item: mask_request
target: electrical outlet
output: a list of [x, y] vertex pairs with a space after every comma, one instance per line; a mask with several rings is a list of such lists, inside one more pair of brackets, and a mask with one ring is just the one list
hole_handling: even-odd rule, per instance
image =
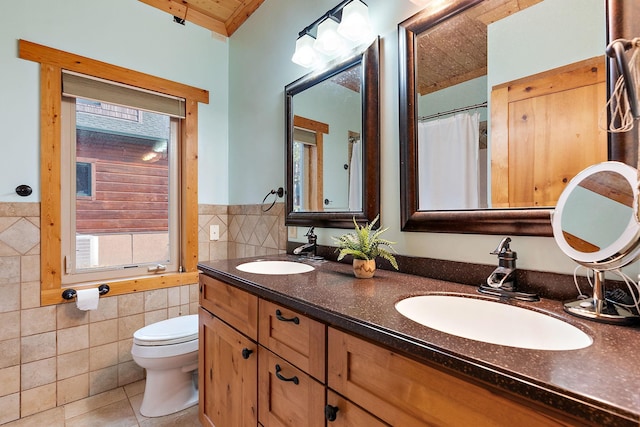
[[219, 240], [219, 225], [210, 225], [210, 239], [211, 241], [215, 241]]

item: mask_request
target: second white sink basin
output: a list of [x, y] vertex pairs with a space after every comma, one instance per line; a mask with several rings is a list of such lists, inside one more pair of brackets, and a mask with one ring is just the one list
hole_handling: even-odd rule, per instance
[[404, 299], [395, 304], [396, 310], [405, 317], [430, 328], [453, 335], [482, 342], [520, 348], [542, 350], [574, 350], [590, 346], [593, 341], [588, 335], [579, 329], [559, 319], [534, 311], [502, 303], [479, 299], [448, 295], [424, 295]]
[[271, 275], [283, 275], [305, 273], [314, 270], [314, 267], [307, 264], [289, 261], [254, 261], [252, 262], [244, 263], [237, 266], [236, 268], [241, 271], [252, 273]]

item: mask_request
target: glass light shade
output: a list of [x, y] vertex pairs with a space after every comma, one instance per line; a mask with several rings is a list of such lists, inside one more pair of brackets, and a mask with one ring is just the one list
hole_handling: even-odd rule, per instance
[[317, 55], [314, 49], [314, 38], [308, 34], [304, 34], [304, 35], [298, 38], [296, 42], [296, 48], [294, 53], [292, 57], [292, 62], [293, 62], [304, 67], [310, 67], [315, 63], [317, 59]]
[[356, 42], [364, 42], [372, 39], [372, 30], [369, 18], [368, 7], [359, 0], [354, 0], [342, 9], [342, 18], [338, 29], [338, 33], [349, 40]]
[[316, 40], [313, 47], [318, 51], [330, 57], [334, 56], [340, 53], [344, 46], [344, 43], [337, 31], [338, 27], [338, 23], [331, 18], [327, 18], [320, 23], [318, 27]]

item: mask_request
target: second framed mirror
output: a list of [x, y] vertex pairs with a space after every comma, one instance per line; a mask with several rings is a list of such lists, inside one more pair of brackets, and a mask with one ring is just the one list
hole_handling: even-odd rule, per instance
[[322, 71], [311, 73], [287, 85], [285, 89], [286, 136], [286, 180], [287, 184], [285, 224], [289, 226], [305, 226], [347, 228], [353, 227], [353, 219], [361, 223], [372, 221], [380, 212], [379, 107], [379, 40], [377, 39], [362, 52], [335, 64]]
[[599, 127], [607, 96], [607, 63], [604, 56], [607, 36], [607, 2], [596, 0], [533, 0], [525, 2], [498, 0], [452, 0], [431, 5], [399, 25], [401, 188], [401, 218], [403, 231], [421, 231], [552, 236], [550, 214], [565, 186], [582, 168], [612, 158], [607, 133]]

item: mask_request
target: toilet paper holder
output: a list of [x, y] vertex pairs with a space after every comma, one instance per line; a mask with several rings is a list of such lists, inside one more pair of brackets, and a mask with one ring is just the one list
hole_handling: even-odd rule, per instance
[[[76, 297], [77, 293], [75, 289], [67, 289], [62, 292], [62, 298], [66, 300], [71, 300]], [[110, 290], [110, 289], [109, 285], [105, 284], [103, 284], [98, 287], [99, 295], [103, 295], [107, 294]]]

